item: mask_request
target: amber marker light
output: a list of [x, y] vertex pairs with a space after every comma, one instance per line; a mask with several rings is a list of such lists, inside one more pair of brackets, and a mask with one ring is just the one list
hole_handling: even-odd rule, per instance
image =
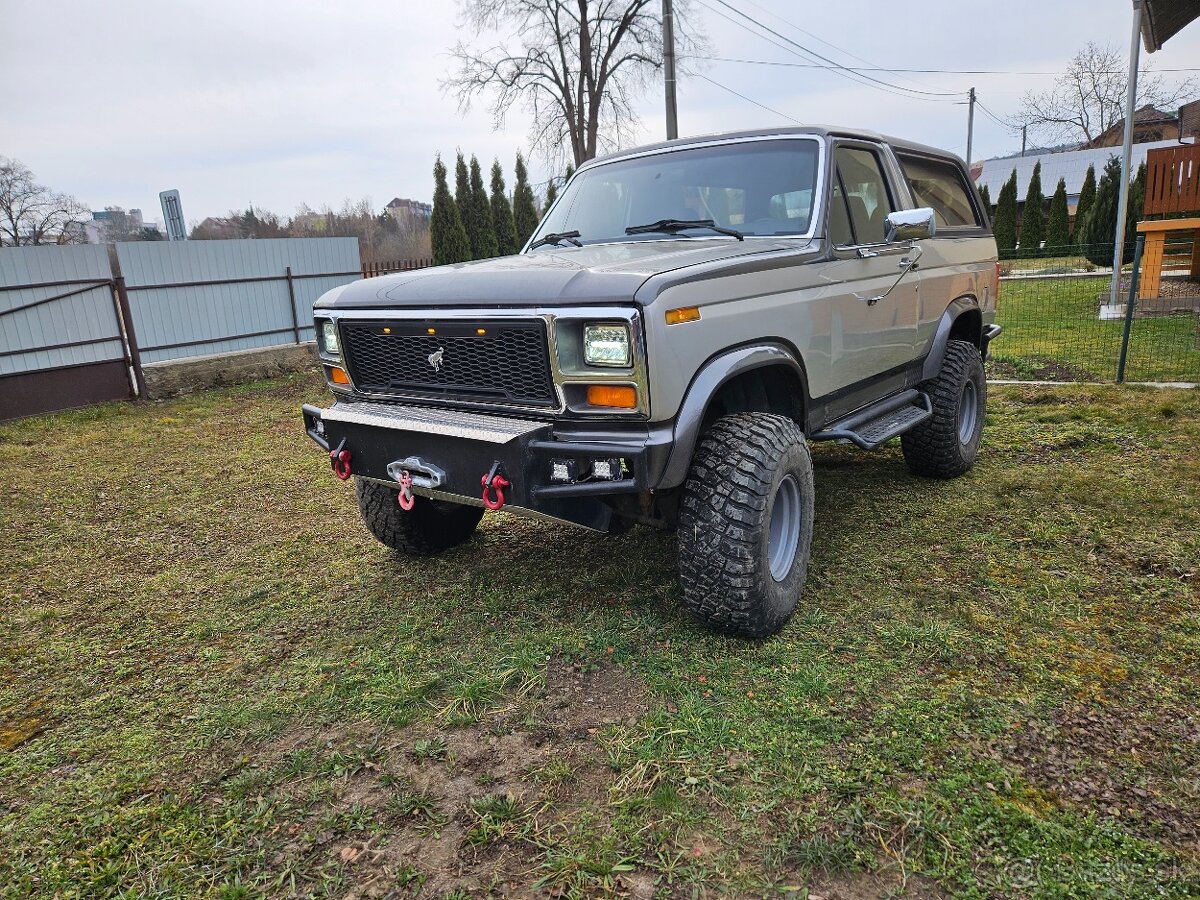
[[626, 409], [635, 409], [637, 405], [637, 393], [635, 387], [627, 386], [589, 385], [587, 389], [587, 401], [589, 405], [595, 406]]
[[384, 326], [382, 330], [383, 334], [387, 335], [391, 334], [392, 329], [389, 327]]
[[476, 334], [480, 336], [483, 336], [487, 334], [486, 329], [482, 328], [477, 328], [476, 330]]
[[700, 308], [692, 306], [673, 309], [666, 311], [665, 317], [667, 325], [675, 325], [699, 320], [701, 317]]
[[341, 367], [328, 366], [329, 380], [336, 384], [350, 387], [350, 381], [346, 372]]
[[436, 329], [431, 327], [427, 329], [427, 334], [432, 335], [436, 334]]

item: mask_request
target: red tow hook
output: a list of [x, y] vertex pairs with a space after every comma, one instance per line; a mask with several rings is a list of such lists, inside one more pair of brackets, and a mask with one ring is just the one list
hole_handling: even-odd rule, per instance
[[330, 460], [331, 466], [336, 476], [341, 480], [348, 480], [351, 476], [351, 451], [344, 449], [345, 442], [344, 438], [337, 448], [330, 451]]
[[493, 465], [490, 471], [482, 476], [481, 483], [483, 487], [482, 498], [485, 507], [490, 510], [496, 511], [501, 509], [505, 504], [504, 489], [510, 486], [510, 482], [499, 472], [500, 464], [497, 460]]

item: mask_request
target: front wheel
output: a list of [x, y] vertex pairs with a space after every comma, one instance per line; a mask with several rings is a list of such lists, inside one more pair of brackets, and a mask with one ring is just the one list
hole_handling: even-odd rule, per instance
[[483, 508], [435, 500], [417, 495], [412, 510], [404, 511], [397, 502], [398, 491], [380, 483], [355, 477], [355, 490], [362, 517], [369, 531], [383, 544], [395, 550], [414, 556], [431, 556], [463, 543], [472, 535], [483, 515]]
[[710, 628], [747, 637], [762, 638], [779, 631], [793, 615], [805, 583], [814, 519], [812, 463], [805, 437], [796, 422], [781, 415], [750, 413], [721, 417], [706, 432], [697, 448], [681, 499], [679, 527], [679, 570], [685, 608]]
[[968, 341], [950, 340], [948, 344], [942, 367], [937, 377], [925, 384], [924, 388], [932, 403], [933, 416], [901, 436], [903, 454], [910, 471], [919, 475], [946, 479], [960, 476], [971, 469], [977, 457], [981, 441], [986, 407], [986, 384], [981, 356], [978, 349]]

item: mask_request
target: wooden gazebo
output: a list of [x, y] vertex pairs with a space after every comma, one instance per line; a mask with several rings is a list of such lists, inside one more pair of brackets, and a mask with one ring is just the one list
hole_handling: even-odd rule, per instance
[[1129, 76], [1127, 84], [1124, 136], [1122, 155], [1122, 172], [1126, 174], [1121, 180], [1118, 205], [1117, 228], [1114, 242], [1113, 275], [1110, 285], [1110, 304], [1116, 307], [1125, 238], [1125, 221], [1128, 210], [1129, 176], [1132, 151], [1135, 109], [1140, 61], [1140, 45], [1144, 43], [1147, 53], [1153, 53], [1161, 49], [1167, 41], [1200, 16], [1200, 0], [1132, 0], [1133, 22], [1129, 60]]
[[1153, 150], [1148, 153], [1146, 193], [1142, 216], [1136, 230], [1145, 237], [1138, 294], [1141, 300], [1163, 296], [1163, 271], [1184, 272], [1199, 283], [1185, 293], [1200, 295], [1200, 142]]

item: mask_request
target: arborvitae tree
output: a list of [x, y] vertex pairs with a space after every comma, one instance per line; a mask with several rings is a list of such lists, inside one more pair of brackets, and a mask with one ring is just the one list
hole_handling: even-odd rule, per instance
[[490, 204], [498, 255], [512, 255], [520, 249], [516, 242], [516, 233], [512, 209], [505, 192], [505, 184], [500, 163], [495, 159], [491, 171], [491, 191]]
[[[1119, 200], [1119, 186], [1122, 175], [1120, 160], [1114, 156], [1110, 158], [1101, 175], [1092, 206], [1081, 228], [1077, 228], [1080, 238], [1081, 249], [1089, 260], [1098, 266], [1110, 266], [1112, 262]], [[1139, 211], [1141, 202], [1137, 194], [1144, 198], [1144, 175], [1141, 171], [1130, 189], [1130, 216], [1136, 224], [1135, 200]], [[1129, 226], [1127, 218], [1126, 237], [1124, 244], [1123, 261], [1127, 263], [1132, 260], [1136, 237], [1135, 228]]]
[[528, 175], [522, 155], [518, 153], [516, 159], [513, 204], [513, 212], [518, 246], [524, 246], [538, 225], [539, 217], [533, 192], [528, 182]]
[[1045, 236], [1046, 251], [1048, 255], [1062, 255], [1069, 252], [1070, 241], [1068, 205], [1065, 178], [1060, 178], [1056, 189], [1051, 201]]
[[454, 198], [462, 224], [469, 229], [468, 223], [470, 214], [471, 202], [472, 197], [469, 173], [466, 162], [460, 149], [457, 154], [456, 165], [456, 182]]
[[565, 175], [564, 184], [570, 180], [576, 170], [574, 165], [568, 163]]
[[1140, 166], [1130, 189], [1128, 200], [1125, 237], [1125, 253], [1126, 261], [1131, 261], [1134, 252], [1137, 235], [1137, 224], [1142, 217], [1146, 191], [1147, 173], [1146, 163], [1144, 161]]
[[557, 197], [557, 188], [555, 179], [552, 177], [548, 182], [543, 210], [543, 216], [550, 209]]
[[992, 216], [992, 207], [988, 185], [985, 184], [980, 187], [979, 192], [980, 199], [989, 218]]
[[471, 258], [469, 241], [455, 202], [448, 187], [446, 169], [438, 155], [434, 165], [435, 187], [432, 215], [430, 225], [430, 235], [435, 266], [466, 261]]
[[478, 259], [492, 258], [498, 254], [495, 231], [488, 197], [477, 158], [473, 154], [470, 163], [470, 211], [464, 222], [471, 244], [473, 258]]
[[1094, 165], [1090, 165], [1088, 170], [1078, 198], [1072, 236], [1075, 244], [1082, 244], [1083, 225], [1094, 203], [1096, 192], [1096, 178]]
[[1007, 254], [1010, 258], [1016, 245], [1017, 186], [1015, 168], [1010, 178], [1002, 187], [998, 200], [993, 225], [993, 229], [998, 248], [1002, 255]]
[[1045, 200], [1041, 185], [1041, 169], [1039, 161], [1034, 168], [1023, 207], [1019, 239], [1022, 258], [1039, 255], [1045, 229], [1044, 210]]

